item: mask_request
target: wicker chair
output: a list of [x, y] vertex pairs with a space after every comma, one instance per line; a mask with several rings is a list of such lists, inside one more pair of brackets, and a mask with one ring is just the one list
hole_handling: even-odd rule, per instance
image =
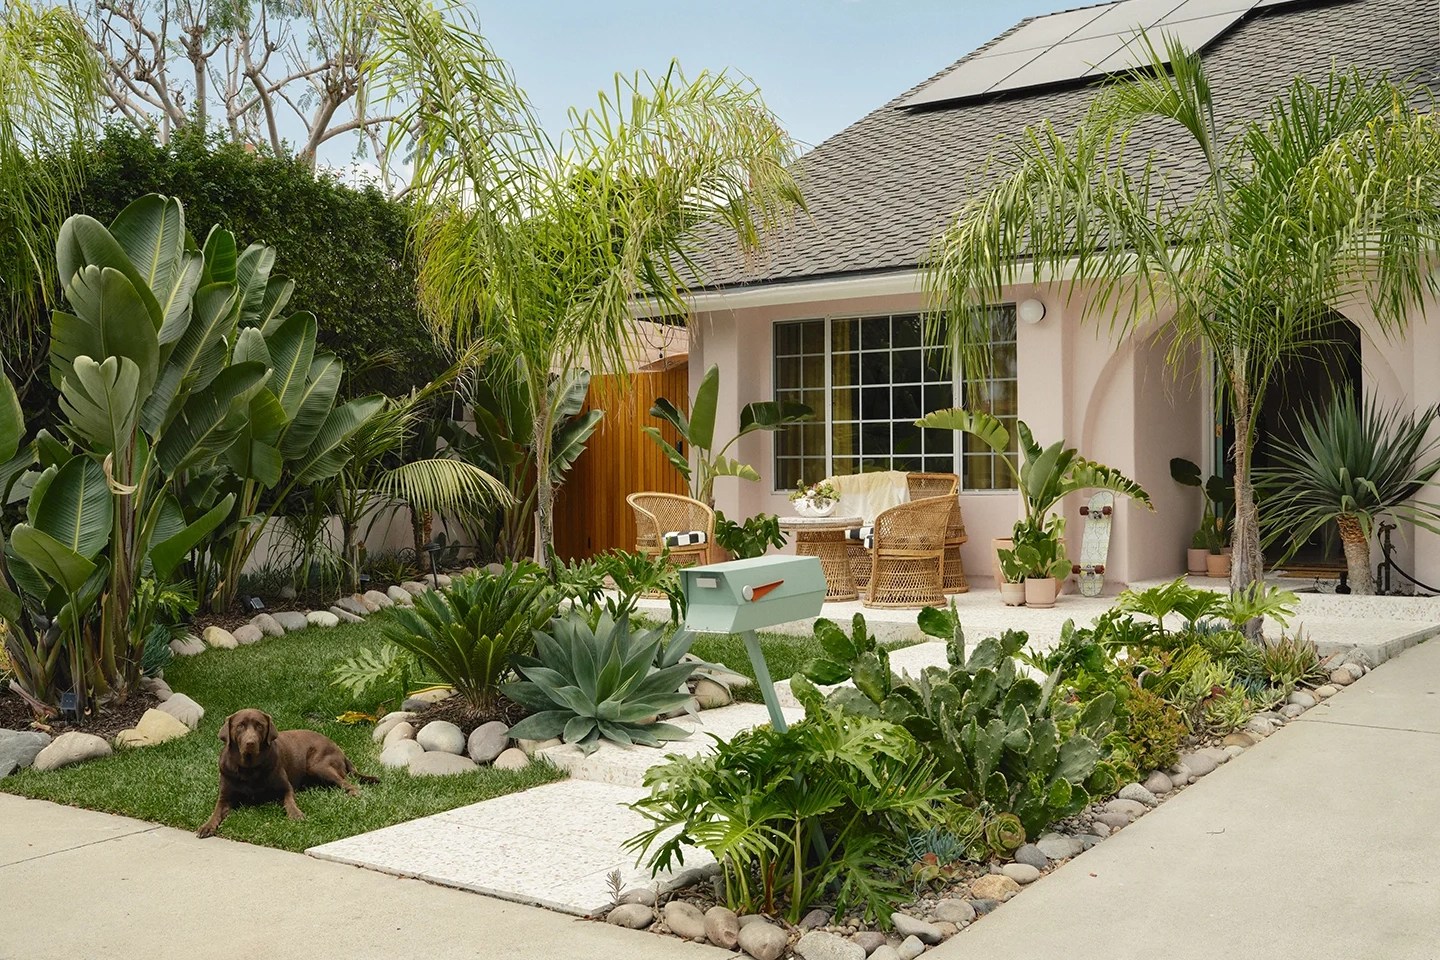
[[704, 503], [676, 494], [645, 492], [630, 495], [625, 499], [634, 511], [636, 522], [636, 551], [651, 557], [667, 550], [665, 539], [668, 534], [681, 534], [682, 543], [668, 545], [668, 556], [674, 567], [685, 567], [704, 563], [714, 537], [714, 511]]
[[942, 585], [947, 521], [956, 499], [951, 495], [926, 498], [899, 505], [883, 512], [876, 518], [871, 553], [872, 566], [863, 602], [866, 607], [916, 608], [944, 603]]
[[948, 595], [969, 592], [968, 580], [965, 573], [960, 548], [968, 539], [964, 525], [962, 510], [956, 497], [958, 492], [958, 476], [950, 473], [909, 473], [906, 477], [910, 501], [937, 496], [949, 496], [956, 501], [947, 524], [945, 543], [945, 563], [943, 575], [943, 592]]

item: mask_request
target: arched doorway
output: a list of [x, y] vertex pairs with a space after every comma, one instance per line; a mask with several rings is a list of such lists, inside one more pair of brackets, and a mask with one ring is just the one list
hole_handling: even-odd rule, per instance
[[[1252, 476], [1274, 465], [1273, 446], [1278, 441], [1291, 441], [1299, 437], [1299, 424], [1318, 405], [1327, 404], [1336, 391], [1349, 390], [1358, 393], [1362, 388], [1361, 333], [1359, 327], [1338, 313], [1332, 313], [1317, 343], [1289, 360], [1277, 372], [1257, 417]], [[1334, 528], [1327, 527], [1302, 544], [1285, 566], [1287, 572], [1300, 576], [1331, 574], [1345, 569], [1344, 558]], [[1223, 430], [1218, 431], [1222, 445], [1215, 462], [1224, 462], [1232, 473], [1234, 433], [1228, 411], [1223, 411]], [[1278, 542], [1266, 550], [1267, 565], [1287, 553], [1290, 545]], [[1263, 491], [1257, 491], [1262, 522], [1265, 514]]]

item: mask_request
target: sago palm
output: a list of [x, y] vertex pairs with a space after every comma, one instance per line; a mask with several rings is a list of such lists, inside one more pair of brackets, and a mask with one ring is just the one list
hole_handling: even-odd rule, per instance
[[1356, 594], [1373, 594], [1374, 584], [1369, 545], [1379, 519], [1387, 514], [1440, 534], [1440, 504], [1413, 498], [1440, 472], [1440, 439], [1426, 440], [1426, 434], [1440, 413], [1440, 406], [1416, 414], [1402, 411], [1398, 406], [1384, 408], [1371, 396], [1358, 403], [1352, 393], [1342, 392], [1326, 405], [1312, 408], [1299, 425], [1299, 437], [1272, 443], [1273, 467], [1260, 472], [1259, 481], [1265, 493], [1266, 542], [1287, 544], [1286, 560], [1314, 535], [1334, 521], [1338, 528], [1347, 563], [1349, 583]]
[[[1143, 35], [1134, 42], [1147, 52], [1149, 63], [1101, 90], [1074, 130], [1063, 132], [1047, 122], [1023, 131], [997, 182], [967, 203], [937, 241], [927, 271], [927, 288], [938, 307], [930, 326], [964, 356], [983, 365], [988, 354], [989, 308], [1016, 282], [1057, 283], [1069, 295], [1080, 283], [1090, 287], [1082, 317], [1126, 336], [1169, 314], [1171, 365], [1192, 364], [1197, 347], [1215, 368], [1234, 423], [1235, 506], [1233, 588], [1261, 578], [1263, 562], [1251, 463], [1257, 415], [1283, 362], [1326, 340], [1332, 306], [1354, 302], [1371, 313], [1380, 332], [1404, 330], [1424, 294], [1436, 286], [1429, 259], [1440, 236], [1440, 126], [1427, 91], [1350, 70], [1336, 69], [1318, 82], [1298, 77], [1274, 97], [1262, 115], [1222, 129], [1216, 118], [1216, 101], [1199, 54], [1166, 37], [1163, 54]], [[1167, 180], [1159, 156], [1127, 150], [1130, 135], [1143, 125], [1148, 133], [1174, 126], [1167, 148], [1193, 160]]]
[[614, 374], [623, 382], [633, 357], [636, 298], [646, 298], [659, 316], [687, 316], [685, 293], [695, 274], [690, 254], [706, 226], [723, 226], [750, 248], [800, 202], [789, 168], [795, 147], [751, 84], [724, 74], [701, 73], [691, 80], [674, 64], [658, 77], [618, 78], [593, 109], [571, 112], [572, 128], [556, 141], [541, 130], [507, 66], [492, 53], [465, 7], [455, 3], [438, 10], [418, 0], [377, 7], [382, 41], [374, 85], [403, 108], [392, 155], [410, 154], [414, 161], [412, 187], [422, 303], [440, 334], [460, 347], [483, 339], [508, 361], [507, 373], [528, 393], [535, 420], [533, 435], [539, 525], [537, 551], [547, 559], [552, 551], [552, 380], [582, 368]]

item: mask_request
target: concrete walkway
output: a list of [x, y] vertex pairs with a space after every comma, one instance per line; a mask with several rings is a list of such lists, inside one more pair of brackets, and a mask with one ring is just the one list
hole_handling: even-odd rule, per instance
[[935, 959], [1064, 957], [1075, 960], [1162, 956], [1176, 960], [1294, 956], [1323, 960], [1432, 960], [1440, 956], [1440, 678], [1440, 642], [1430, 641], [1373, 672], [1105, 842], [1063, 866], [944, 946], [924, 955]]
[[718, 960], [733, 954], [437, 886], [224, 839], [198, 840], [188, 833], [140, 821], [0, 794], [0, 960], [396, 960], [400, 958], [495, 960], [584, 957], [588, 960]]

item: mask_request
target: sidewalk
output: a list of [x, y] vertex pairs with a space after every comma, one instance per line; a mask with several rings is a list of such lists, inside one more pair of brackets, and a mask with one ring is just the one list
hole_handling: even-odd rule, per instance
[[1068, 960], [1106, 960], [1158, 956], [1182, 960], [1303, 956], [1309, 960], [1432, 960], [1440, 956], [1440, 765], [1440, 642], [1430, 641], [1373, 672], [1103, 843], [1057, 870], [943, 947], [923, 955], [938, 960], [1064, 957]]
[[413, 956], [433, 960], [564, 960], [704, 960], [733, 954], [450, 889], [219, 838], [198, 840], [188, 833], [143, 822], [0, 794], [0, 960], [397, 960]]

